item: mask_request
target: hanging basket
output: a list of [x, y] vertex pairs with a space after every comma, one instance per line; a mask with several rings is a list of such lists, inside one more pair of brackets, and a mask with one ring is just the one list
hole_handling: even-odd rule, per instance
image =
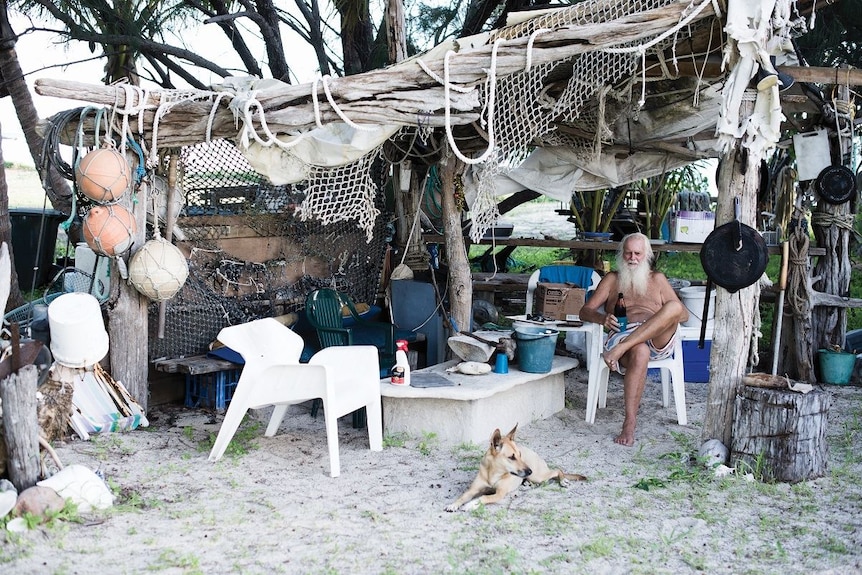
[[114, 204], [110, 205], [93, 207], [84, 218], [83, 227], [84, 237], [89, 247], [99, 254], [113, 256], [126, 252], [131, 246], [133, 242], [133, 235], [136, 230], [136, 223], [131, 213], [122, 206]]
[[178, 248], [163, 238], [156, 238], [145, 243], [143, 247], [132, 256], [129, 265], [129, 281], [133, 287], [143, 295], [154, 301], [165, 301], [174, 296], [183, 287], [188, 275], [188, 266], [185, 257]]
[[84, 195], [98, 203], [106, 203], [115, 201], [123, 195], [131, 184], [131, 170], [124, 156], [114, 149], [109, 147], [94, 150], [85, 155], [76, 169], [76, 178], [79, 188]]

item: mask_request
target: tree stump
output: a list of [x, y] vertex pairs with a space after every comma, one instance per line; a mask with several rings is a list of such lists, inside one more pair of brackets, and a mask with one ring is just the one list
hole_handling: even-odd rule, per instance
[[794, 483], [823, 476], [827, 469], [828, 444], [826, 438], [826, 428], [830, 398], [825, 391], [812, 391], [806, 394], [784, 390], [744, 386], [735, 398], [731, 451], [731, 466], [739, 468], [740, 463], [762, 473], [765, 479]]
[[33, 365], [28, 365], [0, 381], [0, 397], [3, 409], [3, 429], [8, 455], [7, 467], [9, 478], [19, 492], [35, 485], [40, 473], [40, 456], [38, 434], [36, 395], [38, 368]]

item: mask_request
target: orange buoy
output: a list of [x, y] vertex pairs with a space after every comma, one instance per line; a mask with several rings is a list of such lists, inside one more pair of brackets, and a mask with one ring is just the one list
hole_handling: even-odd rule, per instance
[[101, 203], [113, 202], [120, 198], [131, 185], [131, 171], [128, 163], [123, 155], [113, 148], [100, 148], [87, 153], [76, 168], [76, 178], [80, 189], [84, 195], [96, 202]]
[[133, 241], [132, 237], [136, 230], [136, 223], [131, 213], [125, 208], [117, 204], [93, 206], [85, 217], [83, 224], [83, 233], [88, 246], [95, 251], [103, 255], [112, 256], [123, 253], [131, 247]]

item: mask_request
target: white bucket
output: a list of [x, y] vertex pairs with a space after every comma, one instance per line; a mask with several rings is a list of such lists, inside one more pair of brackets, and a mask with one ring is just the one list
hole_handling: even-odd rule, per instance
[[[680, 288], [680, 297], [682, 302], [689, 311], [689, 319], [681, 324], [686, 327], [700, 327], [703, 314], [704, 303], [706, 291], [706, 286], [693, 286]], [[712, 328], [714, 321], [715, 299], [716, 290], [711, 290], [710, 299], [707, 321], [707, 328]]]
[[100, 361], [107, 354], [109, 347], [108, 335], [105, 329], [98, 300], [90, 294], [77, 292], [64, 294], [54, 299], [48, 307], [48, 315], [51, 338], [50, 348], [56, 362], [68, 367], [79, 368], [92, 365]]

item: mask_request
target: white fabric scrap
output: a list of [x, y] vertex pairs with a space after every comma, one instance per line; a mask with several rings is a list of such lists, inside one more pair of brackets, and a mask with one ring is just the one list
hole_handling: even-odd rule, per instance
[[112, 506], [114, 497], [105, 483], [96, 473], [82, 465], [74, 464], [66, 467], [50, 478], [37, 482], [37, 485], [53, 489], [65, 499], [69, 499], [77, 505], [80, 512], [89, 512], [94, 508], [103, 510]]
[[292, 146], [288, 150], [281, 146], [265, 146], [253, 141], [246, 147], [240, 147], [241, 151], [254, 169], [265, 176], [275, 185], [282, 185], [298, 182], [307, 179], [310, 166], [325, 167], [337, 167], [355, 162], [393, 136], [401, 128], [397, 126], [379, 126], [373, 130], [357, 130], [344, 123], [336, 122], [307, 132], [300, 136], [277, 136], [281, 142], [288, 143]]
[[729, 0], [725, 30], [728, 36], [722, 63], [723, 69], [729, 67], [730, 71], [724, 88], [720, 115], [716, 130], [719, 151], [727, 152], [739, 139], [755, 160], [763, 159], [770, 150], [776, 146], [780, 135], [780, 124], [785, 119], [781, 111], [777, 84], [770, 80], [762, 81], [757, 91], [754, 113], [748, 118], [740, 118], [739, 111], [750, 81], [761, 68], [768, 73], [777, 73], [769, 58], [786, 50], [791, 29], [795, 23], [790, 20], [791, 0]]

